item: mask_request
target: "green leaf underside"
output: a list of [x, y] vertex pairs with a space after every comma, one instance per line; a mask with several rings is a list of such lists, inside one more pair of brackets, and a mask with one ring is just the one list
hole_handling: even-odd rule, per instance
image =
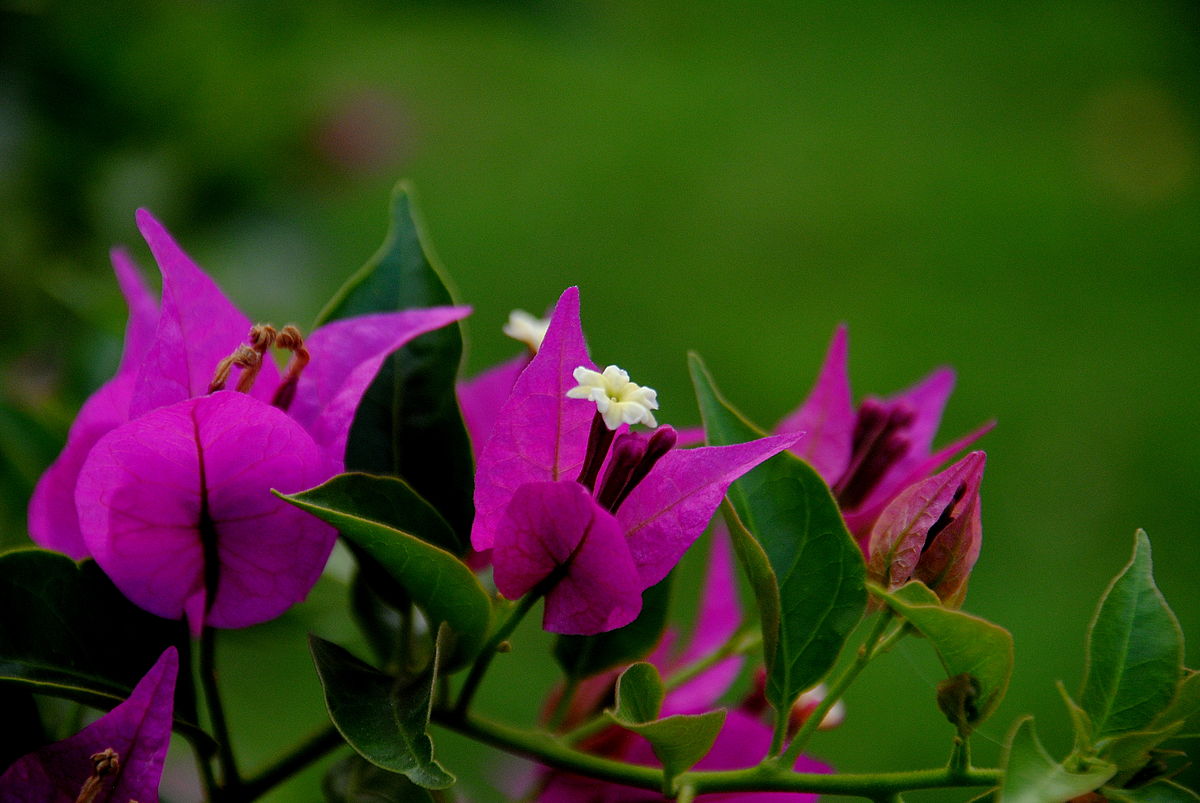
[[355, 753], [345, 757], [330, 768], [323, 781], [322, 790], [328, 803], [433, 803], [434, 799], [428, 791], [408, 780], [405, 776], [386, 771], [368, 762]]
[[657, 669], [649, 663], [641, 662], [632, 665], [617, 679], [616, 706], [604, 713], [616, 724], [640, 735], [647, 740], [663, 766], [665, 790], [670, 790], [673, 779], [679, 774], [688, 770], [709, 752], [724, 723], [725, 710], [713, 711], [697, 715], [676, 715], [658, 719], [665, 692]]
[[[978, 725], [993, 712], [1003, 697], [1011, 676], [1014, 658], [1013, 638], [1007, 630], [974, 616], [938, 605], [909, 601], [915, 599], [928, 599], [934, 594], [915, 581], [894, 592], [889, 592], [876, 586], [870, 586], [872, 593], [924, 635], [935, 649], [949, 677], [965, 674], [975, 678], [979, 685], [978, 713], [972, 724]], [[916, 584], [925, 590], [907, 588]]]
[[999, 798], [1002, 803], [1063, 803], [1098, 788], [1115, 773], [1116, 768], [1107, 764], [1098, 764], [1081, 773], [1070, 772], [1047, 753], [1037, 738], [1032, 717], [1023, 717], [1015, 726], [1009, 737], [1004, 764], [1004, 774]]
[[1102, 790], [1107, 799], [1116, 803], [1186, 803], [1190, 801], [1200, 801], [1200, 795], [1193, 791], [1173, 781], [1165, 780], [1152, 783], [1137, 789]]
[[356, 752], [371, 763], [386, 770], [402, 774], [414, 783], [428, 789], [447, 789], [456, 781], [433, 757], [433, 744], [427, 733], [437, 658], [427, 670], [412, 678], [402, 679], [382, 673], [361, 661], [336, 644], [310, 635], [310, 646], [324, 692], [329, 715], [337, 729]]
[[[360, 403], [348, 439], [345, 465], [349, 469], [403, 477], [448, 520], [458, 537], [460, 555], [467, 547], [473, 515], [473, 464], [469, 441], [454, 389], [462, 354], [462, 328], [456, 323], [417, 337], [386, 360]], [[338, 292], [319, 317], [319, 323], [358, 315], [453, 304], [451, 292], [424, 239], [407, 184], [401, 183], [393, 193], [389, 231], [381, 248]]]
[[732, 505], [728, 499], [722, 501], [721, 509], [730, 533], [734, 550], [752, 588], [759, 613], [763, 639], [764, 660], [766, 665], [771, 666], [777, 649], [780, 629], [781, 606], [778, 583], [767, 557], [760, 544], [743, 525]]
[[340, 477], [308, 491], [282, 498], [338, 528], [342, 535], [375, 559], [422, 609], [435, 627], [443, 621], [449, 625], [457, 641], [453, 655], [444, 660], [446, 670], [462, 667], [476, 655], [486, 638], [490, 623], [491, 607], [488, 596], [473, 573], [455, 556], [408, 533], [357, 516], [337, 506], [345, 500], [341, 494], [327, 492], [331, 486], [336, 492]]
[[1183, 644], [1182, 634], [1175, 616], [1154, 583], [1149, 539], [1144, 532], [1138, 530], [1132, 559], [1105, 592], [1089, 629], [1087, 644], [1087, 666], [1080, 703], [1091, 719], [1096, 738], [1142, 729], [1153, 721], [1171, 704], [1182, 676]]
[[[766, 461], [731, 485], [728, 496], [739, 518], [762, 547], [775, 577], [780, 603], [778, 638], [768, 657], [767, 698], [778, 711], [788, 710], [800, 693], [820, 681], [832, 667], [845, 642], [861, 618], [866, 607], [865, 567], [861, 552], [846, 528], [834, 499], [821, 477], [807, 464], [787, 452]], [[745, 442], [764, 435], [723, 399], [699, 357], [693, 354], [688, 360], [709, 444], [721, 445]], [[753, 569], [760, 582], [767, 579], [759, 569]]]
[[567, 678], [579, 680], [645, 657], [658, 643], [665, 628], [670, 597], [670, 590], [673, 574], [669, 574], [665, 579], [643, 592], [643, 607], [636, 620], [622, 628], [591, 636], [558, 636], [554, 644], [554, 656]]
[[[185, 643], [187, 636], [185, 624], [148, 614], [128, 601], [91, 559], [78, 564], [65, 555], [38, 549], [22, 549], [0, 555], [0, 610], [20, 612], [19, 616], [0, 617], [0, 683], [17, 685], [39, 694], [65, 698], [106, 710], [123, 701], [168, 646]], [[179, 683], [176, 690], [175, 729], [208, 746], [213, 745], [193, 719], [196, 701], [190, 695], [190, 684]]]

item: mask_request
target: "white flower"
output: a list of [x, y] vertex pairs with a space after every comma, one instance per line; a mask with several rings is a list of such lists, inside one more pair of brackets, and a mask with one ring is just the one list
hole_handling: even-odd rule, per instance
[[652, 428], [659, 426], [651, 411], [659, 408], [655, 389], [641, 386], [630, 381], [627, 372], [614, 365], [609, 365], [600, 373], [579, 365], [573, 372], [573, 377], [579, 384], [566, 392], [568, 397], [578, 399], [587, 399], [596, 403], [598, 412], [602, 415], [606, 425], [611, 430], [615, 430], [623, 423], [631, 425], [641, 423]]
[[527, 345], [532, 353], [536, 354], [546, 334], [550, 323], [549, 319], [539, 318], [523, 310], [511, 310], [507, 323], [501, 328], [504, 334]]

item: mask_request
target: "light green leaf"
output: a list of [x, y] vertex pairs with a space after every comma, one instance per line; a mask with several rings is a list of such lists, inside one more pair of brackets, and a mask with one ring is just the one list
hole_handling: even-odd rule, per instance
[[1072, 772], [1053, 760], [1038, 740], [1031, 717], [1024, 717], [1017, 722], [1009, 736], [1004, 761], [1004, 772], [999, 798], [1002, 803], [1063, 803], [1098, 788], [1117, 771], [1112, 765], [1099, 763], [1080, 772]]
[[1145, 532], [1138, 530], [1132, 559], [1105, 592], [1089, 629], [1085, 677], [1080, 702], [1089, 715], [1097, 738], [1146, 728], [1171, 703], [1182, 675], [1183, 639], [1177, 620], [1153, 581], [1150, 542]]
[[1072, 722], [1074, 741], [1074, 753], [1083, 754], [1091, 752], [1092, 746], [1092, 736], [1093, 730], [1088, 714], [1073, 700], [1062, 681], [1057, 681], [1056, 686], [1067, 708]]
[[669, 604], [672, 573], [665, 578], [644, 592], [642, 610], [634, 621], [621, 628], [591, 636], [560, 636], [555, 640], [554, 657], [568, 678], [579, 680], [645, 657], [659, 642], [665, 627]]
[[310, 646], [324, 691], [327, 708], [333, 724], [355, 751], [373, 764], [391, 772], [402, 774], [414, 783], [428, 789], [442, 789], [451, 786], [455, 780], [433, 757], [433, 745], [427, 731], [437, 670], [437, 657], [427, 670], [412, 678], [398, 678], [382, 673], [359, 660], [338, 645], [310, 634]]
[[297, 494], [279, 496], [336, 527], [345, 537], [375, 560], [425, 613], [435, 627], [445, 621], [456, 638], [452, 656], [442, 658], [447, 671], [464, 666], [476, 655], [487, 637], [491, 615], [490, 601], [475, 575], [455, 556], [411, 534], [359, 516], [352, 499], [343, 492], [348, 480], [344, 474], [316, 488]]
[[661, 719], [657, 719], [664, 697], [664, 689], [657, 669], [649, 663], [641, 662], [631, 665], [617, 680], [615, 708], [604, 712], [613, 722], [640, 735], [648, 741], [663, 766], [664, 780], [664, 794], [672, 794], [674, 780], [679, 774], [688, 770], [709, 752], [724, 723], [725, 710], [713, 711], [698, 715], [674, 715]]
[[992, 713], [1003, 697], [1011, 676], [1014, 657], [1012, 635], [1003, 628], [958, 610], [945, 608], [940, 605], [912, 603], [911, 599], [926, 598], [934, 592], [907, 588], [920, 583], [914, 581], [892, 593], [873, 585], [869, 586], [872, 593], [926, 637], [935, 649], [949, 677], [966, 675], [978, 682], [978, 699], [969, 724], [976, 726]]
[[[383, 365], [361, 401], [347, 442], [346, 465], [349, 469], [403, 477], [449, 521], [465, 549], [473, 517], [473, 465], [469, 442], [454, 388], [462, 353], [461, 326], [454, 324], [423, 334], [392, 355]], [[320, 323], [358, 315], [453, 304], [452, 297], [442, 271], [425, 242], [408, 184], [400, 183], [393, 192], [390, 227], [384, 243], [366, 265], [350, 278], [318, 318]]]
[[[774, 649], [768, 652], [767, 698], [778, 711], [788, 711], [801, 692], [819, 682], [830, 670], [843, 646], [863, 615], [866, 606], [865, 567], [860, 549], [847, 531], [838, 508], [826, 484], [811, 467], [786, 451], [768, 460], [733, 483], [728, 495], [741, 521], [761, 546], [776, 579], [781, 613]], [[699, 357], [692, 353], [689, 365], [709, 444], [720, 445], [745, 442], [764, 435], [723, 399]], [[767, 577], [755, 569], [759, 581]], [[771, 639], [764, 631], [764, 643]]]

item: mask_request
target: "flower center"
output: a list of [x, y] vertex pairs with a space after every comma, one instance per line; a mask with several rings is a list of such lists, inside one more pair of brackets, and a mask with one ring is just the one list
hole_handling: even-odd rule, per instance
[[852, 441], [852, 453], [848, 467], [832, 489], [842, 510], [852, 510], [864, 502], [890, 468], [910, 450], [911, 444], [908, 433], [915, 418], [915, 412], [909, 404], [900, 402], [890, 404], [874, 399], [867, 399], [860, 404]]
[[262, 366], [265, 353], [273, 346], [292, 352], [286, 372], [274, 394], [271, 404], [285, 411], [294, 398], [297, 380], [311, 359], [298, 327], [290, 324], [278, 332], [269, 324], [254, 324], [248, 336], [248, 344], [239, 344], [233, 352], [218, 363], [209, 387], [209, 394], [224, 389], [234, 366], [240, 369], [235, 390], [246, 394], [253, 387]]
[[107, 748], [90, 756], [93, 766], [93, 773], [84, 783], [76, 799], [76, 803], [93, 803], [101, 792], [106, 779], [114, 776], [119, 772], [121, 767], [119, 754], [111, 748]]
[[[651, 411], [659, 408], [655, 390], [632, 383], [627, 373], [611, 364], [601, 373], [580, 366], [574, 370], [573, 377], [580, 384], [566, 392], [568, 397], [588, 400], [596, 403], [597, 411], [593, 419], [583, 465], [577, 480], [595, 494], [598, 504], [614, 513], [629, 494], [645, 477], [657, 461], [675, 445], [678, 433], [670, 426], [659, 427]], [[623, 423], [633, 425], [639, 422], [656, 429], [649, 435], [629, 431], [615, 438], [615, 431]], [[608, 466], [598, 487], [596, 483], [607, 457]]]

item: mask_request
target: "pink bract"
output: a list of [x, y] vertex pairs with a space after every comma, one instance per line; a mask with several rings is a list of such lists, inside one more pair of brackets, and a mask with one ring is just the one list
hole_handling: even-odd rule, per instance
[[[79, 528], [74, 502], [78, 473], [92, 447], [105, 433], [152, 410], [206, 394], [216, 365], [246, 339], [252, 323], [178, 246], [163, 226], [143, 209], [136, 218], [163, 276], [162, 304], [157, 310], [128, 257], [118, 250], [113, 253], [114, 268], [131, 309], [124, 354], [117, 375], [88, 400], [74, 423], [62, 454], [40, 479], [29, 507], [29, 530], [34, 542], [81, 560], [90, 554]], [[470, 310], [464, 307], [440, 307], [363, 316], [328, 323], [305, 338], [312, 360], [299, 379], [289, 415], [307, 429], [323, 454], [325, 478], [342, 470], [346, 437], [359, 401], [386, 357], [416, 336], [463, 318]], [[267, 405], [281, 382], [273, 359], [266, 359], [249, 396]]]
[[178, 659], [176, 648], [169, 647], [135, 687], [130, 696], [98, 720], [68, 739], [49, 745], [19, 759], [0, 777], [0, 798], [11, 803], [74, 803], [93, 772], [92, 756], [109, 749], [117, 753], [120, 770], [108, 779], [100, 779], [102, 792], [98, 800], [157, 802], [164, 760], [169, 747]]
[[954, 371], [941, 367], [913, 387], [886, 399], [868, 397], [856, 408], [853, 404], [848, 373], [848, 337], [844, 324], [836, 330], [814, 388], [803, 404], [778, 425], [781, 432], [805, 431], [809, 435], [793, 452], [810, 463], [834, 491], [848, 527], [864, 548], [872, 526], [888, 503], [907, 487], [924, 478], [991, 429], [994, 423], [988, 423], [934, 453], [931, 448], [947, 401], [955, 383]]
[[[492, 549], [497, 578], [522, 578], [522, 583], [501, 586], [501, 593], [530, 588], [555, 572], [567, 579], [572, 590], [546, 606], [546, 627], [554, 632], [584, 634], [603, 632], [632, 620], [640, 608], [640, 592], [663, 578], [704, 530], [732, 481], [763, 461], [797, 443], [801, 434], [779, 435], [730, 446], [670, 450], [660, 458], [628, 494], [606, 508], [587, 490], [558, 493], [552, 486], [560, 482], [576, 486], [597, 408], [588, 400], [567, 398], [567, 391], [577, 384], [571, 373], [579, 366], [595, 369], [587, 351], [580, 321], [578, 288], [568, 288], [559, 299], [540, 349], [521, 373], [498, 415], [477, 464], [472, 545], [477, 551]], [[619, 595], [582, 578], [606, 578], [619, 559], [623, 566], [626, 552], [637, 572], [638, 603], [631, 611], [625, 604], [629, 584], [622, 573]], [[574, 548], [585, 542], [586, 522], [602, 522], [596, 531], [607, 545], [602, 549]], [[618, 443], [629, 428], [622, 426], [617, 432]], [[614, 523], [621, 538], [609, 539]], [[674, 432], [659, 428], [674, 444]], [[603, 554], [606, 562], [590, 563]]]

